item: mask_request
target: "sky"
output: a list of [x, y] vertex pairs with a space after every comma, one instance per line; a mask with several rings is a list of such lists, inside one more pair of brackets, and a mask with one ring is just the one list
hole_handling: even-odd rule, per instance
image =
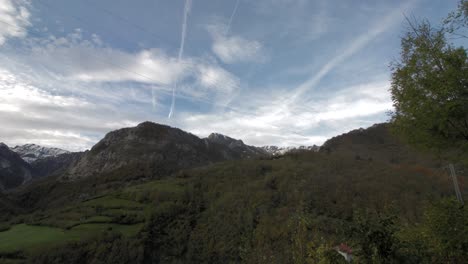
[[217, 132], [242, 140], [247, 144], [259, 146], [267, 145], [290, 146], [321, 144], [327, 139], [351, 130], [387, 121], [392, 107], [389, 91], [391, 77], [390, 64], [399, 58], [400, 40], [406, 30], [405, 16], [428, 20], [437, 25], [457, 6], [457, 0], [233, 0], [0, 0], [0, 141], [12, 146], [33, 143], [75, 151], [89, 149], [107, 133], [118, 128], [134, 126], [144, 121], [151, 121], [180, 128], [201, 137]]

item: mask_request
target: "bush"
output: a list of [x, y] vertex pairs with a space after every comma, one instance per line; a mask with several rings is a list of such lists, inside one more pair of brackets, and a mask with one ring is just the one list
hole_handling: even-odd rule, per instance
[[12, 226], [8, 223], [0, 223], [0, 232], [8, 231], [11, 227]]

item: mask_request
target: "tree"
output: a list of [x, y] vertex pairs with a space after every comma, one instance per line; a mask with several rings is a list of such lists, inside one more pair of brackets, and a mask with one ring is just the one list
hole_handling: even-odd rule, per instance
[[425, 148], [443, 151], [455, 147], [464, 154], [468, 149], [468, 59], [466, 50], [462, 47], [455, 48], [447, 40], [446, 35], [448, 31], [444, 28], [436, 30], [426, 21], [419, 23], [409, 22], [411, 28], [401, 40], [401, 57], [399, 61], [392, 63], [392, 80], [391, 91], [394, 108], [392, 115], [392, 121], [394, 129], [412, 144]]
[[450, 13], [444, 22], [446, 30], [449, 33], [462, 38], [468, 38], [468, 34], [461, 32], [464, 28], [468, 28], [468, 0], [461, 0], [456, 11]]
[[363, 211], [359, 210], [354, 212], [353, 226], [350, 231], [351, 236], [355, 243], [355, 248], [357, 249], [356, 256], [360, 263], [401, 263], [401, 259], [399, 253], [400, 243], [396, 235], [398, 229], [397, 220], [397, 216], [393, 214], [383, 213], [379, 213], [368, 210]]
[[461, 205], [454, 199], [446, 198], [439, 201], [433, 202], [426, 207], [423, 217], [423, 221], [419, 224], [405, 229], [405, 230], [399, 234], [405, 246], [405, 255], [412, 259], [413, 263], [465, 263], [468, 258], [468, 208], [459, 206]]

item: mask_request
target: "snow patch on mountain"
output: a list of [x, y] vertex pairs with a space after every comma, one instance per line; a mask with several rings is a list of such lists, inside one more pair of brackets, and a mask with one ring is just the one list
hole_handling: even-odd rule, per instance
[[31, 163], [38, 159], [40, 159], [50, 157], [55, 157], [62, 154], [69, 153], [71, 152], [62, 149], [56, 148], [50, 148], [41, 146], [34, 144], [27, 144], [23, 145], [20, 145], [10, 149], [20, 155], [22, 159], [29, 163]]
[[311, 146], [306, 146], [292, 147], [288, 147], [268, 146], [264, 146], [260, 148], [262, 149], [273, 156], [282, 155], [283, 155], [287, 153], [301, 151], [311, 151], [318, 152], [320, 148], [319, 146], [315, 145]]

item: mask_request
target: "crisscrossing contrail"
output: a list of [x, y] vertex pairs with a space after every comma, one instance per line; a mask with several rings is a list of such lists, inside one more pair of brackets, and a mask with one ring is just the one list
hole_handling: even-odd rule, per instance
[[[187, 22], [189, 13], [190, 13], [192, 2], [191, 0], [186, 0], [184, 7], [183, 21], [182, 25], [181, 40], [180, 46], [178, 54], [178, 63], [180, 63], [181, 59], [182, 59], [184, 50], [186, 33], [187, 29]], [[172, 99], [170, 111], [168, 117], [169, 118], [171, 118], [173, 114], [175, 105], [175, 93], [177, 88], [178, 80], [176, 79], [172, 92]]]

